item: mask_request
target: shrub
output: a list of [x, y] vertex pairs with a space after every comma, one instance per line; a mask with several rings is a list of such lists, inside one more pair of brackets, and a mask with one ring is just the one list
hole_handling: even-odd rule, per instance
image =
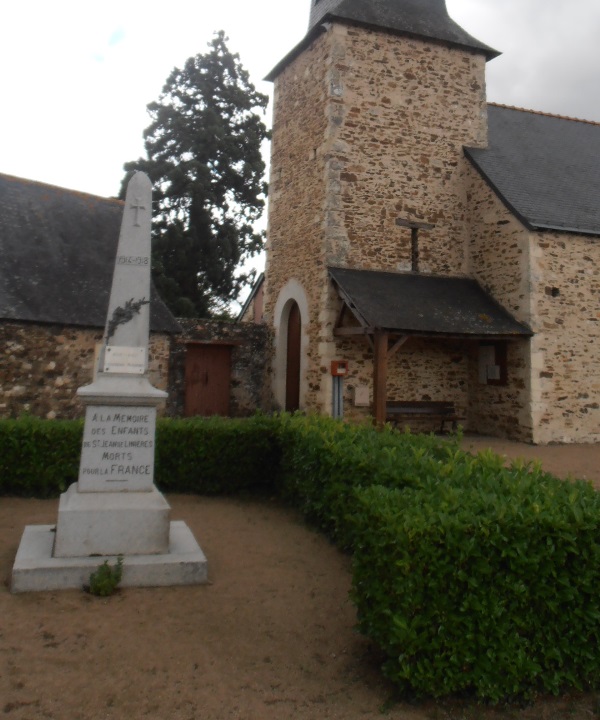
[[72, 482], [77, 480], [83, 430], [83, 421], [50, 421], [26, 416], [18, 419], [0, 420], [0, 494], [7, 495], [47, 498], [55, 497], [65, 490]]
[[476, 458], [461, 453], [452, 466], [419, 488], [400, 491], [379, 486], [361, 490], [357, 495], [356, 532], [352, 595], [357, 607], [360, 629], [380, 645], [387, 657], [383, 672], [403, 690], [436, 696], [467, 692], [492, 701], [518, 696], [530, 696], [538, 690], [558, 693], [565, 688], [599, 683], [598, 648], [600, 644], [600, 497], [587, 483], [564, 483], [533, 466], [503, 468], [501, 459], [489, 453]]
[[[352, 596], [357, 608], [360, 629], [382, 648], [387, 658], [383, 671], [402, 691], [435, 696], [469, 692], [490, 701], [600, 683], [600, 593], [600, 497], [588, 484], [559, 481], [532, 464], [516, 464], [506, 469], [502, 459], [490, 452], [474, 457], [458, 449], [459, 437], [447, 439], [346, 424], [328, 418], [284, 415], [234, 420], [219, 418], [157, 421], [155, 478], [164, 491], [201, 493], [278, 492], [333, 538], [340, 547], [354, 551]], [[0, 494], [55, 496], [77, 477], [83, 423], [25, 419], [0, 421]]]
[[257, 415], [251, 418], [241, 419], [212, 418], [162, 419], [157, 424], [155, 466], [155, 482], [162, 491], [173, 492], [207, 494], [229, 494], [244, 491], [271, 492], [279, 469], [279, 452], [277, 440], [276, 425], [273, 419], [262, 415]]
[[355, 501], [355, 489], [377, 484], [400, 488], [416, 486], [426, 477], [437, 474], [440, 463], [457, 450], [459, 437], [443, 439], [433, 436], [400, 434], [387, 427], [379, 431], [371, 425], [349, 425], [333, 419], [316, 416], [281, 416], [280, 439], [282, 450], [282, 494], [285, 499], [300, 509], [308, 520], [327, 533], [339, 546], [350, 549], [353, 544], [353, 525], [350, 521]]
[[[155, 482], [162, 490], [172, 492], [208, 494], [248, 491], [266, 492], [272, 490], [279, 466], [279, 453], [275, 420], [258, 415], [249, 419], [199, 418], [184, 420], [159, 419], [157, 423], [155, 465]], [[19, 496], [56, 497], [78, 478], [83, 428], [83, 421], [58, 421], [24, 417], [16, 420], [0, 420], [0, 494]]]

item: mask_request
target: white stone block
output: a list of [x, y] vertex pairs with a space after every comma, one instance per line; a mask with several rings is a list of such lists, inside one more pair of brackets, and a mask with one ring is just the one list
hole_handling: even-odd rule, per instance
[[156, 488], [149, 492], [129, 493], [82, 493], [78, 491], [78, 484], [74, 483], [60, 498], [54, 557], [76, 557], [96, 555], [130, 555], [165, 554], [168, 550], [169, 516], [170, 508], [166, 500]]
[[368, 385], [356, 385], [354, 389], [354, 405], [357, 407], [368, 407], [370, 404], [370, 393]]
[[[88, 583], [90, 575], [106, 560], [113, 566], [117, 560], [116, 556], [105, 558], [92, 557], [58, 558], [52, 556], [55, 534], [53, 525], [26, 526], [17, 554], [11, 578], [11, 589], [13, 593], [81, 588]], [[170, 523], [168, 554], [159, 555], [124, 556], [121, 587], [150, 587], [205, 584], [208, 580], [208, 569], [206, 557], [187, 526], [182, 520]]]

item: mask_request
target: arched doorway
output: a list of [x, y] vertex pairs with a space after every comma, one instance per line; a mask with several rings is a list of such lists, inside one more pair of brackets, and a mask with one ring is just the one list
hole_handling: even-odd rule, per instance
[[275, 334], [275, 355], [273, 361], [273, 396], [278, 409], [292, 411], [305, 408], [306, 399], [306, 372], [307, 354], [309, 339], [306, 335], [310, 314], [306, 294], [301, 284], [292, 277], [279, 291], [273, 313], [273, 319]]
[[286, 379], [285, 390], [285, 410], [291, 412], [298, 410], [300, 405], [300, 372], [301, 350], [301, 318], [299, 306], [294, 300], [290, 306], [287, 327]]

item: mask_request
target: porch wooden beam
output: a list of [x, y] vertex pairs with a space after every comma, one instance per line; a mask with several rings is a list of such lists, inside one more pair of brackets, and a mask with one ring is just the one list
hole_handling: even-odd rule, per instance
[[373, 334], [374, 332], [373, 328], [353, 326], [351, 327], [345, 326], [347, 327], [342, 327], [334, 328], [333, 332], [334, 336], [363, 336]]
[[341, 307], [338, 313], [336, 321], [334, 327], [336, 329], [342, 326], [343, 319], [347, 308], [347, 306], [344, 300], [342, 300]]
[[366, 327], [367, 323], [363, 317], [354, 304], [352, 298], [346, 294], [342, 288], [334, 282], [335, 287], [339, 296], [346, 305], [361, 326]]
[[398, 349], [404, 345], [409, 338], [409, 336], [402, 336], [392, 345], [388, 352], [388, 358], [392, 356]]
[[373, 410], [374, 420], [377, 426], [381, 426], [385, 423], [386, 413], [387, 391], [387, 376], [388, 344], [389, 334], [385, 332], [375, 332], [374, 337], [374, 364], [373, 385], [374, 389]]

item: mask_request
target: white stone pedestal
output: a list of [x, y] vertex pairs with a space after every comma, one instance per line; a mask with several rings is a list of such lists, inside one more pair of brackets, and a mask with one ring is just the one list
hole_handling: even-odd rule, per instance
[[[57, 526], [26, 526], [12, 571], [11, 592], [17, 592], [79, 588], [89, 583], [90, 575], [106, 560], [114, 566], [119, 555], [124, 556], [122, 586], [158, 586], [200, 584], [207, 582], [207, 559], [185, 522], [169, 522], [170, 505], [153, 484], [155, 404], [165, 394], [155, 390], [145, 395], [124, 398], [107, 393], [87, 398], [86, 423], [78, 482], [60, 496]], [[145, 471], [137, 474], [133, 471], [141, 468]]]
[[124, 554], [131, 555], [167, 554], [169, 545], [169, 520], [170, 506], [160, 492], [154, 486], [150, 492], [124, 493], [91, 493], [78, 491], [78, 483], [73, 483], [60, 499], [54, 553], [54, 557], [69, 557]]
[[[58, 558], [52, 555], [55, 538], [55, 525], [38, 525], [25, 528], [13, 568], [11, 583], [11, 592], [16, 593], [32, 591], [49, 591], [65, 589], [80, 589], [89, 582], [90, 576], [106, 559], [112, 567], [117, 563], [117, 556], [99, 557], [80, 557]], [[181, 521], [170, 522], [168, 552], [161, 555], [125, 555], [120, 587], [150, 587], [203, 584], [207, 582], [207, 560], [187, 525]]]

